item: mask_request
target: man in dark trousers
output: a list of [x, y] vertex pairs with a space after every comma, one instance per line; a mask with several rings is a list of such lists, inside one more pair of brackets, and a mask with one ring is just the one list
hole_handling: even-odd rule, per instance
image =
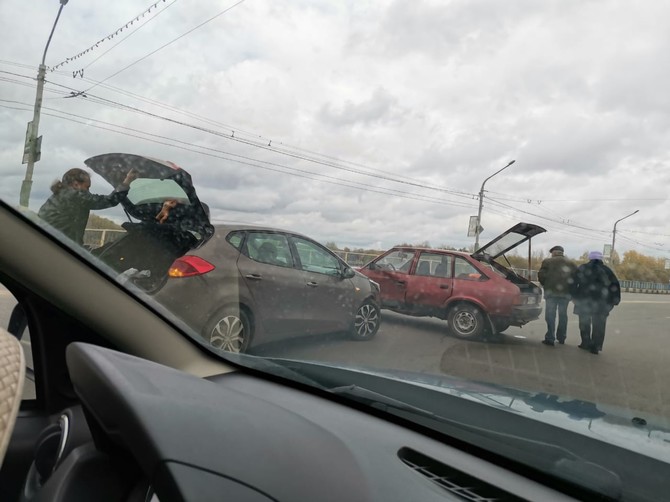
[[620, 304], [620, 284], [612, 270], [602, 262], [603, 254], [597, 251], [593, 251], [588, 254], [589, 261], [578, 267], [573, 277], [573, 283], [571, 287], [571, 291], [574, 303], [574, 312], [579, 318], [579, 326], [581, 337], [579, 348], [587, 350], [594, 354], [598, 354], [602, 350], [605, 334], [607, 317], [614, 306]]
[[[545, 304], [545, 319], [547, 326], [547, 332], [542, 343], [554, 347], [555, 340], [564, 345], [567, 332], [567, 311], [570, 298], [570, 288], [572, 277], [576, 270], [576, 265], [564, 256], [564, 249], [560, 246], [555, 246], [550, 249], [551, 256], [542, 262], [537, 278], [544, 289]], [[558, 313], [558, 325], [556, 328], [556, 317]]]

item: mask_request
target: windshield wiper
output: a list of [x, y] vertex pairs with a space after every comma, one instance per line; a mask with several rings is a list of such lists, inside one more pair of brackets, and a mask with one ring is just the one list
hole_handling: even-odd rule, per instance
[[[601, 495], [616, 500], [620, 499], [622, 492], [621, 478], [615, 473], [597, 464], [588, 461], [561, 446], [487, 428], [480, 427], [444, 417], [424, 409], [366, 388], [355, 385], [331, 387], [328, 392], [346, 397], [380, 410], [405, 418], [404, 413], [414, 418], [419, 417], [435, 421], [454, 429], [458, 429], [458, 433], [453, 435], [457, 438], [476, 445], [489, 451], [493, 451], [507, 457], [519, 460], [523, 463], [542, 470], [556, 476], [595, 491]], [[470, 437], [465, 438], [463, 433]]]

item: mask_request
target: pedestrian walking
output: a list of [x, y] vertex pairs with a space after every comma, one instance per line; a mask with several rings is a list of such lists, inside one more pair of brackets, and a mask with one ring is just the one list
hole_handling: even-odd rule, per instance
[[[538, 275], [538, 279], [544, 290], [545, 306], [545, 320], [548, 327], [542, 344], [554, 346], [556, 339], [560, 345], [565, 343], [567, 332], [567, 312], [570, 299], [570, 286], [577, 267], [573, 262], [564, 256], [564, 248], [558, 244], [550, 249], [551, 256], [542, 262]], [[558, 316], [558, 325], [555, 324]]]
[[588, 254], [589, 261], [577, 268], [573, 277], [573, 282], [571, 286], [571, 292], [574, 304], [574, 312], [579, 318], [579, 326], [581, 338], [580, 348], [587, 350], [594, 354], [598, 354], [602, 349], [605, 335], [607, 318], [613, 307], [619, 304], [621, 295], [619, 282], [613, 271], [602, 262], [603, 254], [597, 251], [593, 251]]
[[63, 175], [62, 180], [54, 182], [51, 187], [52, 194], [40, 208], [38, 214], [40, 218], [64, 234], [78, 244], [83, 246], [83, 238], [90, 211], [94, 209], [103, 209], [116, 206], [127, 194], [130, 184], [137, 176], [134, 170], [130, 170], [122, 183], [110, 195], [99, 195], [90, 193], [91, 179], [89, 173], [82, 169], [74, 168], [69, 170]]

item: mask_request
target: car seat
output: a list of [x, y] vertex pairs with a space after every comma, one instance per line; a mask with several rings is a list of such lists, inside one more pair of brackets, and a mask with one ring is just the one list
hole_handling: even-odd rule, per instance
[[277, 264], [277, 253], [276, 246], [269, 242], [265, 242], [259, 247], [258, 254], [258, 260], [263, 262], [271, 264]]
[[418, 266], [416, 274], [419, 275], [428, 276], [426, 275], [431, 275], [430, 270], [430, 263], [427, 261], [421, 261]]

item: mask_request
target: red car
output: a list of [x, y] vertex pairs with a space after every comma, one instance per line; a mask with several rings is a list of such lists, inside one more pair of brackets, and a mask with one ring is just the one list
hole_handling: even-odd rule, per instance
[[459, 338], [474, 339], [490, 333], [499, 333], [511, 326], [521, 326], [539, 317], [542, 310], [541, 303], [542, 293], [539, 287], [496, 261], [507, 252], [546, 230], [536, 225], [519, 223], [473, 254], [446, 250], [403, 246], [394, 247], [361, 268], [360, 272], [381, 285], [381, 307], [400, 313], [415, 316], [431, 316], [447, 320], [452, 333]]

